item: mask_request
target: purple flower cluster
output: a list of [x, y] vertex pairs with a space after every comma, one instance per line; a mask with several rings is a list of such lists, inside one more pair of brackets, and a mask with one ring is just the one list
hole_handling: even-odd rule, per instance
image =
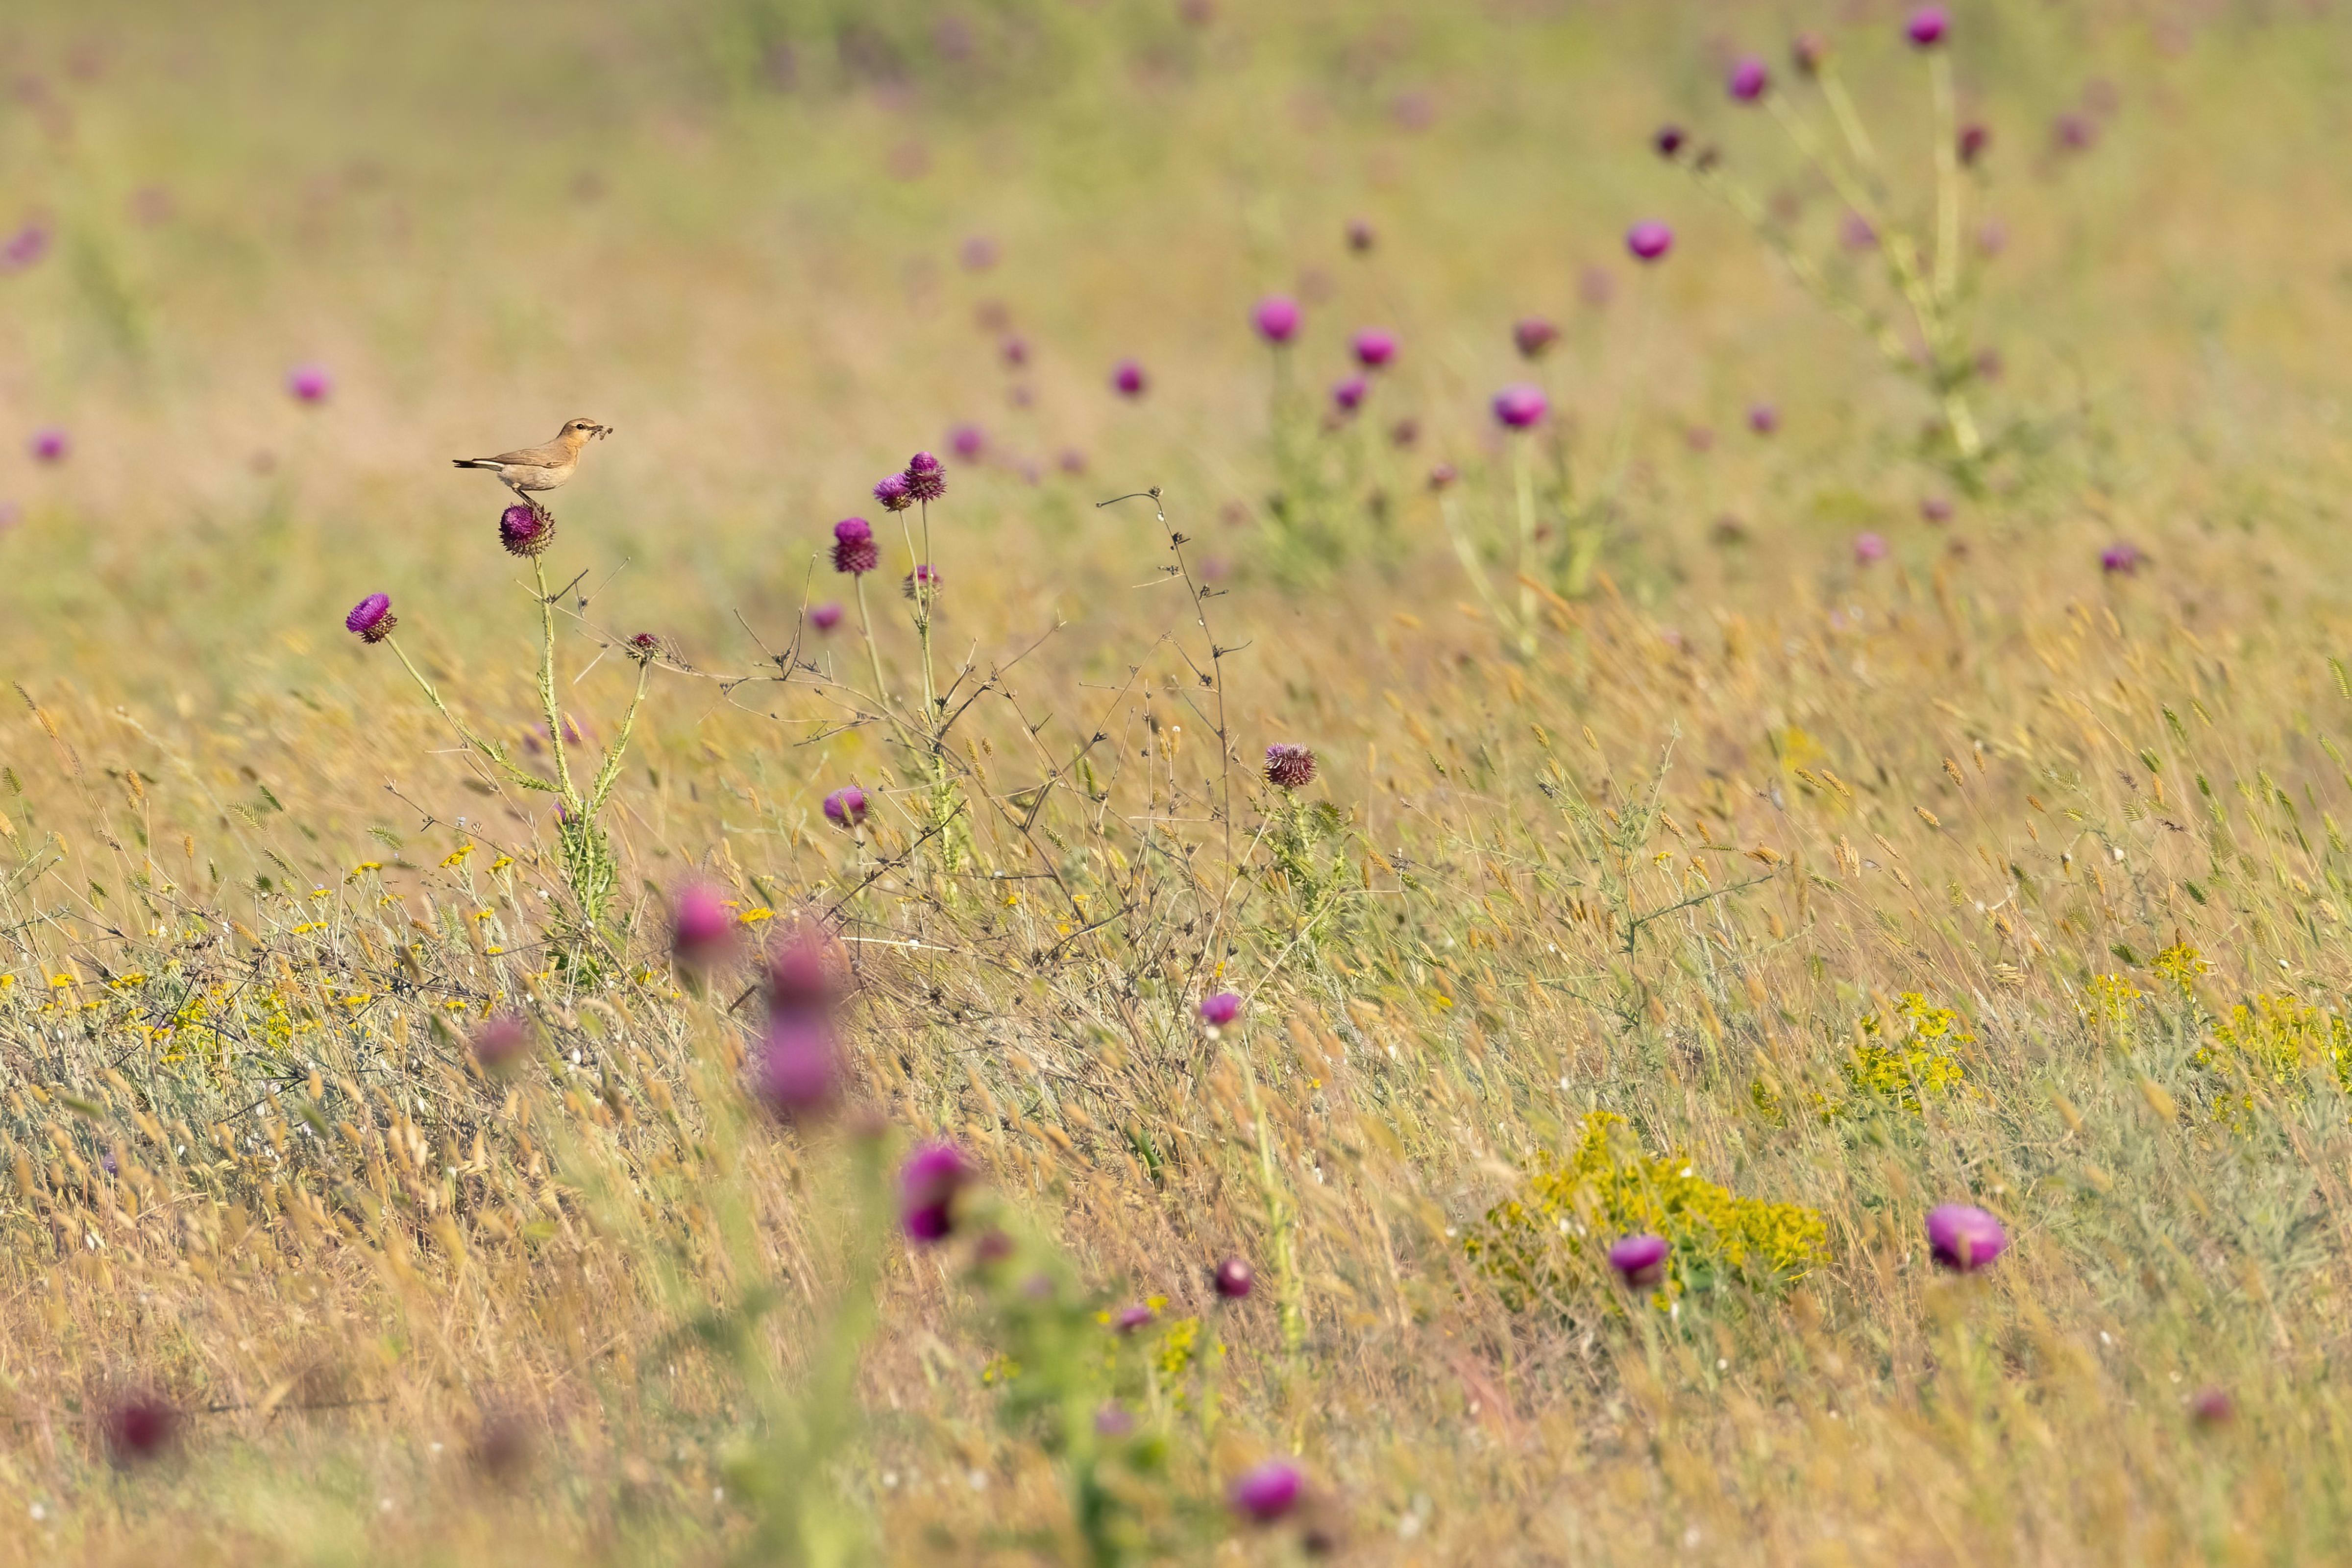
[[[836, 523], [834, 530], [833, 562], [837, 572], [855, 576], [872, 571], [878, 564], [878, 548], [870, 524], [862, 517], [850, 517]], [[881, 497], [881, 488], [877, 486], [877, 496]]]
[[1973, 1272], [1991, 1263], [2007, 1247], [2006, 1230], [1996, 1218], [1979, 1207], [1948, 1203], [1930, 1211], [1925, 1224], [1933, 1257], [1938, 1265], [1963, 1273]]
[[949, 1143], [936, 1143], [918, 1149], [902, 1168], [900, 1179], [901, 1219], [907, 1234], [916, 1241], [928, 1244], [944, 1239], [953, 1233], [957, 1199], [976, 1177], [976, 1173], [961, 1150]]
[[532, 506], [518, 503], [504, 508], [499, 525], [499, 535], [501, 545], [510, 554], [522, 558], [536, 558], [549, 548], [554, 534], [554, 526], [551, 520]]
[[773, 956], [765, 985], [770, 1016], [754, 1063], [754, 1084], [761, 1100], [781, 1119], [796, 1122], [820, 1114], [833, 1107], [840, 1090], [841, 1053], [835, 1021], [838, 990], [828, 964], [825, 947], [815, 930], [805, 927]]
[[695, 882], [683, 886], [673, 900], [670, 925], [672, 956], [680, 968], [696, 973], [705, 972], [726, 961], [734, 952], [740, 926], [718, 889], [706, 883]]

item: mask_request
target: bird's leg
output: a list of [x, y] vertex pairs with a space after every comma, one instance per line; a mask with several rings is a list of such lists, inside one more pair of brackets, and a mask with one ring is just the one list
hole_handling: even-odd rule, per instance
[[542, 522], [551, 525], [554, 522], [551, 512], [543, 507], [533, 497], [510, 481], [501, 478], [501, 482]]

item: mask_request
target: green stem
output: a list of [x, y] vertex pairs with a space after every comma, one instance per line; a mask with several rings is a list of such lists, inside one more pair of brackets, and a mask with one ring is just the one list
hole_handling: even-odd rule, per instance
[[537, 791], [554, 792], [553, 787], [509, 760], [503, 748], [477, 735], [457, 717], [431, 683], [417, 669], [396, 642], [386, 638], [386, 645], [391, 648], [430, 702], [462, 740], [501, 769], [520, 787]]
[[539, 688], [557, 777], [558, 790], [566, 807], [580, 812], [583, 804], [571, 779], [563, 734], [563, 724], [558, 703], [555, 674], [556, 653], [554, 597], [548, 590], [542, 558], [533, 557], [533, 569], [541, 612], [542, 653], [539, 674]]
[[634, 695], [624, 716], [614, 741], [607, 751], [587, 802], [587, 814], [592, 819], [600, 811], [617, 780], [624, 758], [633, 732], [634, 724], [648, 687], [653, 664], [651, 657], [639, 660], [640, 675]]
[[1937, 189], [1937, 207], [1934, 293], [1939, 304], [1948, 305], [1957, 292], [1961, 192], [1957, 156], [1955, 92], [1948, 53], [1938, 49], [1929, 51], [1928, 61], [1934, 101], [1935, 158]]
[[1253, 1119], [1258, 1149], [1261, 1190], [1273, 1222], [1280, 1320], [1286, 1350], [1295, 1355], [1303, 1346], [1306, 1332], [1304, 1292], [1297, 1264], [1295, 1230], [1295, 1213], [1277, 1176], [1271, 1138], [1245, 1041], [1236, 1042], [1235, 1052], [1241, 1062], [1248, 1107]]
[[1517, 571], [1520, 580], [1518, 621], [1518, 649], [1523, 659], [1531, 658], [1535, 652], [1536, 592], [1531, 583], [1535, 523], [1534, 495], [1528, 447], [1531, 437], [1521, 435], [1512, 439], [1517, 526]]

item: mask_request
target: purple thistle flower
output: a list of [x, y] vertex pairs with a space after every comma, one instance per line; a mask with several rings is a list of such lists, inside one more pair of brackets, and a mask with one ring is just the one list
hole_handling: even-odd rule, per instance
[[975, 424], [966, 423], [956, 425], [950, 433], [950, 445], [960, 459], [967, 463], [977, 461], [986, 448], [986, 438], [981, 428]]
[[1671, 161], [1678, 156], [1686, 141], [1685, 133], [1681, 127], [1670, 123], [1660, 128], [1654, 135], [1652, 141], [1654, 149], [1660, 156]]
[[1131, 399], [1140, 397], [1149, 386], [1148, 377], [1142, 366], [1135, 359], [1123, 359], [1115, 366], [1110, 383], [1116, 392]]
[[1217, 1296], [1223, 1300], [1237, 1301], [1250, 1296], [1255, 1285], [1254, 1271], [1248, 1262], [1238, 1257], [1228, 1257], [1216, 1265], [1213, 1276], [1213, 1288]]
[[2209, 1428], [2228, 1424], [2235, 1416], [2234, 1403], [2229, 1393], [2219, 1385], [2209, 1385], [2201, 1388], [2191, 1397], [2189, 1406], [2190, 1416], [2198, 1427]]
[[1369, 390], [1369, 383], [1363, 376], [1351, 376], [1333, 384], [1331, 395], [1336, 410], [1342, 414], [1353, 413], [1359, 409]]
[[1759, 402], [1750, 406], [1747, 414], [1747, 423], [1751, 431], [1759, 435], [1770, 435], [1779, 430], [1780, 420], [1776, 406], [1766, 402]]
[[356, 604], [346, 616], [345, 628], [369, 644], [382, 642], [391, 634], [396, 625], [396, 618], [390, 612], [391, 601], [388, 595], [381, 591], [369, 594]]
[[509, 506], [502, 511], [499, 525], [499, 540], [508, 552], [520, 558], [536, 558], [550, 547], [554, 532], [554, 524], [533, 506], [518, 503]]
[[917, 1150], [901, 1169], [900, 1183], [902, 1224], [908, 1237], [926, 1245], [946, 1239], [953, 1230], [955, 1201], [963, 1189], [972, 1182], [976, 1173], [961, 1151], [952, 1145], [938, 1142]]
[[1303, 1479], [1297, 1468], [1286, 1460], [1271, 1459], [1257, 1465], [1235, 1479], [1229, 1490], [1228, 1502], [1233, 1511], [1253, 1522], [1262, 1524], [1274, 1522], [1288, 1513], [1298, 1502], [1303, 1488]]
[[1204, 998], [1198, 1005], [1198, 1012], [1202, 1020], [1212, 1028], [1221, 1028], [1231, 1023], [1242, 1012], [1243, 999], [1234, 992], [1219, 992]]
[[844, 619], [844, 607], [837, 601], [828, 601], [811, 608], [808, 614], [810, 624], [821, 633], [830, 633]]
[[878, 564], [878, 549], [870, 524], [861, 517], [851, 517], [837, 522], [834, 530], [833, 562], [837, 572], [856, 576], [872, 571]]
[[1492, 406], [1495, 416], [1507, 428], [1519, 431], [1540, 423], [1549, 411], [1548, 398], [1542, 389], [1530, 383], [1516, 383], [1504, 389], [1494, 396]]
[[2145, 559], [2138, 548], [2128, 541], [2118, 541], [2104, 549], [2099, 557], [2103, 571], [2111, 575], [2131, 575], [2136, 573]]
[[1649, 1232], [1623, 1237], [1611, 1247], [1608, 1253], [1609, 1263], [1628, 1288], [1650, 1288], [1660, 1284], [1664, 1280], [1666, 1261], [1671, 1250], [1670, 1244], [1663, 1238]]
[[770, 961], [767, 987], [769, 1004], [775, 1012], [793, 1012], [827, 1017], [837, 998], [834, 978], [828, 971], [824, 946], [816, 930], [804, 927], [773, 954]]
[[1948, 1204], [1937, 1207], [1927, 1216], [1926, 1228], [1932, 1253], [1938, 1265], [1964, 1273], [1972, 1272], [1991, 1263], [2007, 1246], [2006, 1231], [1996, 1218], [1980, 1208], [1967, 1205]]
[[1349, 249], [1360, 255], [1370, 252], [1377, 245], [1377, 234], [1373, 226], [1367, 219], [1356, 218], [1349, 221], [1345, 228], [1346, 240]]
[[37, 264], [46, 254], [50, 245], [50, 232], [45, 225], [37, 222], [27, 222], [0, 247], [0, 272], [10, 272], [23, 269]]
[[1922, 49], [1933, 47], [1944, 40], [1949, 26], [1949, 16], [1943, 5], [1928, 5], [1912, 13], [1906, 26], [1906, 37], [1912, 45]]
[[71, 439], [63, 428], [52, 425], [37, 429], [28, 441], [28, 451], [36, 460], [47, 464], [59, 463], [70, 454]]
[[1288, 296], [1274, 295], [1261, 299], [1253, 311], [1253, 321], [1258, 333], [1270, 343], [1278, 345], [1287, 343], [1297, 330], [1301, 319], [1299, 306]]
[[717, 890], [706, 883], [691, 883], [681, 889], [674, 900], [670, 925], [672, 955], [678, 967], [692, 971], [707, 970], [726, 960], [732, 954], [738, 925]]
[[1817, 75], [1828, 54], [1827, 43], [1819, 34], [1808, 32], [1798, 35], [1790, 43], [1790, 56], [1793, 68], [1801, 75], [1810, 78]]
[[926, 503], [940, 499], [945, 492], [944, 467], [939, 459], [929, 452], [919, 452], [910, 458], [904, 472], [908, 496], [912, 501]]
[[823, 1113], [834, 1103], [839, 1086], [839, 1048], [829, 1022], [821, 1010], [780, 1008], [772, 1017], [756, 1061], [754, 1084], [758, 1096], [780, 1120], [796, 1121]]
[[1136, 1303], [1121, 1310], [1114, 1318], [1111, 1325], [1116, 1332], [1123, 1335], [1129, 1335], [1150, 1323], [1157, 1315], [1149, 1304]]
[[913, 505], [910, 482], [903, 473], [893, 473], [876, 484], [872, 492], [875, 499], [888, 511], [896, 512], [907, 509]]
[[1668, 225], [1657, 220], [1644, 220], [1633, 225], [1627, 232], [1625, 241], [1629, 253], [1643, 263], [1653, 263], [1665, 256], [1673, 245], [1674, 234]]
[[928, 563], [919, 563], [902, 580], [902, 592], [906, 599], [929, 601], [937, 598], [940, 586], [940, 570]]
[[837, 826], [846, 829], [854, 829], [860, 825], [868, 809], [868, 801], [862, 789], [853, 784], [836, 789], [824, 798], [823, 808], [825, 817]]
[[1735, 100], [1745, 103], [1757, 101], [1765, 94], [1769, 83], [1769, 73], [1764, 62], [1759, 57], [1748, 56], [1740, 57], [1734, 65], [1727, 77], [1727, 90]]
[[1875, 532], [1866, 531], [1855, 535], [1853, 544], [1853, 555], [1858, 565], [1867, 566], [1884, 559], [1887, 553], [1887, 546], [1884, 538]]
[[1005, 337], [1001, 346], [1002, 357], [1008, 365], [1018, 367], [1025, 365], [1029, 358], [1029, 350], [1025, 340], [1016, 335]]
[[1965, 166], [1973, 166], [1984, 153], [1990, 141], [1990, 128], [1980, 122], [1972, 121], [1962, 126], [1958, 133], [1957, 151], [1959, 162]]
[[1295, 791], [1307, 786], [1316, 776], [1316, 759], [1312, 751], [1306, 747], [1288, 743], [1278, 743], [1266, 747], [1264, 774], [1269, 783], [1286, 791]]
[[1367, 329], [1357, 334], [1353, 340], [1352, 349], [1356, 359], [1360, 365], [1369, 370], [1378, 370], [1389, 364], [1396, 353], [1397, 342], [1392, 333], [1381, 329]]
[[295, 366], [288, 374], [287, 385], [289, 394], [303, 403], [314, 404], [326, 401], [332, 389], [331, 378], [324, 367], [314, 363]]
[[1529, 361], [1539, 360], [1556, 342], [1559, 335], [1558, 328], [1549, 320], [1539, 318], [1522, 318], [1513, 326], [1513, 342], [1521, 356]]
[[102, 1419], [102, 1433], [110, 1456], [118, 1466], [128, 1467], [157, 1459], [168, 1452], [176, 1442], [180, 1423], [180, 1412], [169, 1402], [153, 1393], [139, 1392], [117, 1400], [106, 1410]]
[[533, 1034], [528, 1019], [509, 1011], [495, 1014], [476, 1031], [467, 1044], [474, 1060], [486, 1071], [496, 1073], [509, 1070], [529, 1051]]

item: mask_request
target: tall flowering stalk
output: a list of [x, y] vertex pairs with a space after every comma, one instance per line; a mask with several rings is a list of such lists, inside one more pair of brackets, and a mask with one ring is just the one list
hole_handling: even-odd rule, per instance
[[575, 736], [584, 745], [584, 734], [565, 716], [559, 697], [556, 609], [561, 591], [550, 590], [543, 555], [553, 532], [553, 523], [534, 508], [520, 505], [506, 508], [498, 529], [502, 547], [530, 562], [540, 624], [540, 652], [536, 680], [553, 777], [551, 780], [518, 762], [508, 747], [467, 727], [396, 641], [388, 595], [372, 593], [348, 614], [345, 627], [364, 642], [389, 646], [430, 703], [469, 749], [484, 758], [504, 779], [525, 790], [557, 797], [556, 831], [563, 874], [586, 925], [600, 925], [618, 887], [618, 869], [609, 839], [598, 821], [615, 787], [653, 671], [665, 653], [660, 639], [644, 633], [621, 644], [639, 668], [635, 689], [610, 745], [606, 747], [593, 774], [584, 783], [574, 774], [571, 751]]

